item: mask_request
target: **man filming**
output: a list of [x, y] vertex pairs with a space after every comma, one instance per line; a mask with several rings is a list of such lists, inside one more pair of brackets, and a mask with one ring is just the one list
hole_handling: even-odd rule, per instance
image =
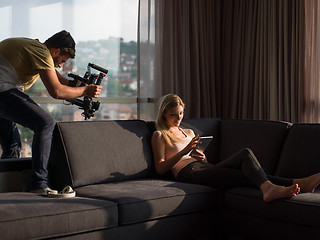
[[41, 193], [56, 192], [56, 190], [51, 190], [48, 184], [48, 173], [47, 169], [51, 146], [53, 132], [55, 124], [55, 120], [28, 96], [23, 91], [31, 87], [36, 80], [40, 77], [49, 94], [56, 99], [71, 99], [83, 96], [98, 97], [101, 91], [102, 86], [98, 85], [91, 85], [80, 87], [68, 87], [69, 80], [60, 75], [55, 69], [56, 67], [61, 68], [68, 59], [75, 57], [75, 42], [69, 32], [63, 30], [55, 34], [43, 43], [36, 39], [22, 38], [10, 38], [0, 42], [0, 142], [3, 152], [1, 158], [16, 158], [20, 156], [21, 146], [20, 136], [15, 123], [17, 123], [32, 130], [34, 133], [32, 147], [32, 180], [31, 191]]

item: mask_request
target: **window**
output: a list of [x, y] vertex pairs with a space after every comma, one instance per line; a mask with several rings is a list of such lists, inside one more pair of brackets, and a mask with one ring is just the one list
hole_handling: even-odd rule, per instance
[[[134, 119], [138, 118], [139, 114], [137, 105], [138, 101], [137, 42], [138, 0], [62, 0], [27, 0], [21, 1], [7, 0], [0, 2], [0, 40], [11, 37], [25, 37], [36, 38], [43, 42], [55, 33], [64, 29], [70, 32], [76, 42], [76, 59], [68, 61], [60, 72], [65, 76], [71, 72], [83, 76], [87, 68], [87, 63], [93, 63], [110, 71], [102, 83], [103, 87], [103, 92], [98, 100], [101, 104], [93, 120]], [[56, 100], [50, 97], [40, 79], [26, 92], [58, 121], [64, 121], [83, 120], [80, 109], [61, 100]], [[32, 131], [19, 126], [24, 149], [30, 149], [32, 138]], [[30, 157], [30, 151], [28, 150], [22, 157]]]

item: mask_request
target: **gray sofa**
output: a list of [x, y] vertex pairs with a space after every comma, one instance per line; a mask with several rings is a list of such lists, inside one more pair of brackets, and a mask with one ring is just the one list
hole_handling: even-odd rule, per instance
[[[313, 239], [319, 235], [320, 229], [317, 213], [319, 209], [320, 197], [319, 193], [301, 194], [293, 198], [277, 200], [270, 203], [264, 203], [260, 190], [251, 188], [237, 188], [224, 191], [205, 186], [176, 182], [170, 175], [159, 177], [154, 170], [152, 152], [150, 141], [155, 123], [136, 120], [117, 121], [65, 122], [58, 123], [54, 133], [50, 164], [50, 182], [53, 187], [60, 190], [68, 184], [77, 191], [77, 197], [69, 199], [54, 199], [25, 192], [0, 193], [0, 239], [140, 239], [223, 239], [230, 238], [231, 234], [250, 239]], [[206, 151], [207, 159], [213, 163], [221, 161], [231, 154], [245, 147], [251, 148], [268, 174], [286, 177], [303, 177], [320, 171], [320, 149], [318, 145], [320, 138], [320, 124], [292, 124], [284, 122], [244, 120], [190, 119], [183, 122], [183, 127], [192, 128], [200, 135], [214, 135], [214, 140]]]

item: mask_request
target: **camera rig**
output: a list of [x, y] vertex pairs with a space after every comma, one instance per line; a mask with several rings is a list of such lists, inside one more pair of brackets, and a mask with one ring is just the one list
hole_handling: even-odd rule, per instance
[[[69, 86], [73, 87], [77, 86], [78, 81], [82, 82], [81, 83], [80, 86], [84, 86], [92, 84], [99, 85], [100, 85], [103, 79], [106, 75], [108, 72], [108, 70], [94, 64], [90, 63], [88, 63], [87, 70], [83, 77], [70, 73], [67, 75], [72, 78], [74, 80], [69, 82]], [[100, 105], [100, 101], [95, 101], [91, 98], [93, 97], [84, 96], [83, 99], [75, 98], [66, 100], [66, 101], [71, 103], [71, 104], [79, 106], [79, 109], [83, 109], [85, 111], [81, 114], [85, 119], [85, 120], [89, 119], [94, 116], [94, 112], [98, 110]], [[91, 68], [101, 72], [99, 74], [91, 73]]]

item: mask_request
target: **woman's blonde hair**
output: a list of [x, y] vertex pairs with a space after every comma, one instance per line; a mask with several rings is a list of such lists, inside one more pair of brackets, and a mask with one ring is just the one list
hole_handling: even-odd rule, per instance
[[172, 141], [179, 141], [179, 138], [178, 138], [173, 134], [169, 131], [169, 127], [166, 120], [164, 116], [165, 113], [170, 110], [179, 106], [183, 106], [183, 110], [185, 108], [185, 104], [179, 96], [175, 94], [167, 94], [161, 98], [159, 106], [158, 111], [156, 122], [156, 127], [162, 134], [164, 141], [171, 146], [172, 146]]

